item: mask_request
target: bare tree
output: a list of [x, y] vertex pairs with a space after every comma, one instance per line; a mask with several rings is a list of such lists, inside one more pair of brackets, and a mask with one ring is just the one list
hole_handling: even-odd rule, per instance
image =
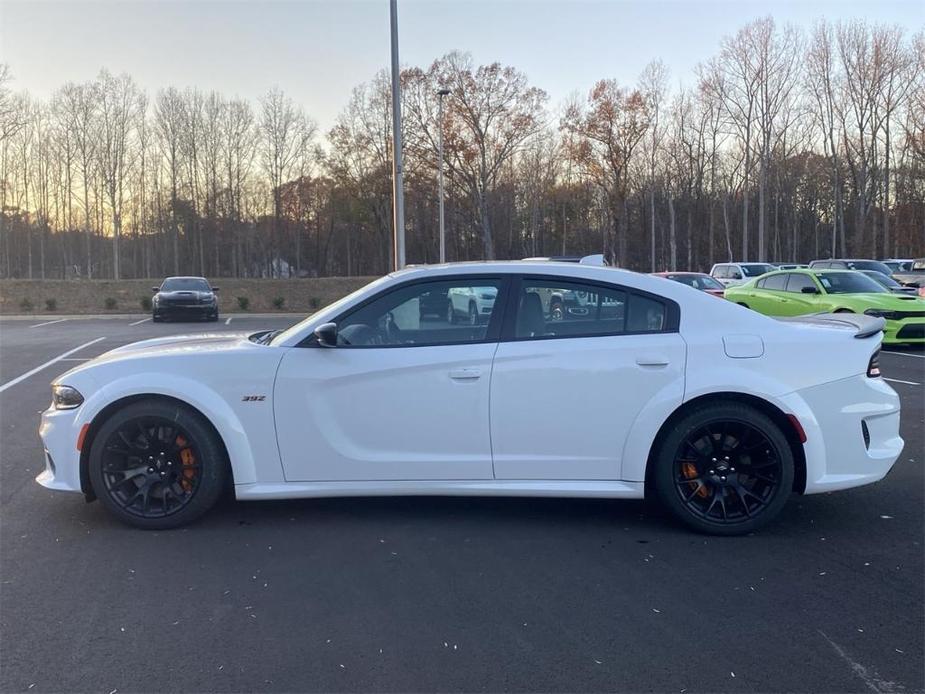
[[[526, 76], [512, 67], [505, 67], [497, 63], [474, 67], [470, 55], [455, 52], [434, 63], [429, 72], [435, 92], [437, 84], [451, 91], [447, 101], [445, 138], [449, 177], [464, 186], [476, 206], [482, 235], [483, 254], [485, 259], [494, 259], [495, 250], [489, 206], [503, 168], [542, 127], [547, 94], [539, 88], [529, 86]], [[430, 139], [436, 141], [435, 131]]]
[[667, 93], [669, 71], [661, 60], [650, 62], [646, 67], [640, 79], [640, 89], [645, 97], [649, 113], [650, 124], [645, 140], [649, 196], [650, 252], [650, 272], [656, 272], [656, 207], [655, 202], [657, 182], [656, 171], [666, 125], [662, 118], [663, 105]]

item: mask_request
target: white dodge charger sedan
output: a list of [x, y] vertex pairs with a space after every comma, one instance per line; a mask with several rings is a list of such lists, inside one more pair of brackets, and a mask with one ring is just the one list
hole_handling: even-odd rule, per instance
[[[187, 523], [207, 511], [231, 484], [238, 500], [387, 495], [468, 495], [639, 498], [653, 494], [678, 518], [699, 531], [730, 535], [750, 531], [775, 518], [791, 494], [829, 492], [874, 482], [885, 476], [901, 452], [899, 397], [879, 376], [877, 362], [883, 319], [855, 315], [815, 316], [781, 322], [666, 279], [608, 268], [564, 263], [512, 262], [448, 265], [408, 269], [383, 277], [283, 332], [181, 336], [152, 339], [115, 349], [60, 376], [53, 385], [53, 403], [42, 416], [40, 433], [46, 450], [46, 467], [36, 480], [47, 488], [77, 492], [101, 501], [117, 518], [141, 528], [167, 528]], [[478, 321], [460, 322], [449, 312], [423, 312], [420, 301], [473, 293], [494, 294], [489, 312]], [[584, 296], [583, 311], [550, 315], [549, 295]]]

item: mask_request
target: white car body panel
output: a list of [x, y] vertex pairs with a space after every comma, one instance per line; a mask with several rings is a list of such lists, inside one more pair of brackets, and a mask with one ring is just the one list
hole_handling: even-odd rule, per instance
[[[227, 450], [239, 499], [353, 495], [424, 494], [643, 497], [647, 463], [657, 432], [678, 406], [704, 396], [729, 393], [759, 398], [796, 417], [805, 432], [806, 493], [826, 492], [882, 479], [901, 452], [898, 397], [886, 382], [864, 375], [870, 357], [879, 347], [879, 337], [854, 339], [854, 326], [777, 321], [664, 278], [587, 265], [542, 262], [459, 264], [410, 269], [384, 277], [284, 332], [270, 345], [259, 345], [241, 336], [220, 335], [161, 338], [123, 347], [77, 367], [55, 380], [80, 390], [86, 401], [75, 410], [47, 410], [39, 431], [51, 459], [37, 481], [53, 489], [81, 492], [80, 455], [76, 445], [80, 431], [108, 406], [124, 398], [155, 394], [185, 402], [210, 419]], [[425, 347], [419, 346], [345, 350], [297, 346], [317, 328], [379, 291], [415, 279], [464, 274], [531, 274], [610, 283], [659, 295], [680, 305], [679, 332]], [[870, 445], [866, 447], [860, 433], [862, 419], [869, 429]]]
[[492, 457], [489, 433], [489, 387], [495, 343], [406, 348], [358, 349], [290, 349], [282, 360], [277, 376], [274, 394], [279, 446], [288, 481], [356, 481], [363, 480], [492, 479]]
[[685, 345], [679, 334], [638, 334], [572, 339], [568, 338], [503, 342], [499, 345], [492, 375], [492, 406], [491, 437], [496, 479], [552, 479], [619, 480], [626, 437], [643, 408], [654, 400], [660, 404], [661, 422], [683, 402]]

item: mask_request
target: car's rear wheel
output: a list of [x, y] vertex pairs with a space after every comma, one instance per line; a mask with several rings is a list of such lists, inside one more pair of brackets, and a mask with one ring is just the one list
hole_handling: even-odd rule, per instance
[[228, 465], [222, 444], [214, 430], [200, 414], [181, 404], [159, 399], [137, 401], [118, 411], [103, 423], [93, 440], [90, 451], [88, 472], [95, 495], [107, 509], [121, 521], [145, 529], [166, 529], [190, 523], [212, 507], [222, 493], [228, 474]]
[[479, 324], [479, 315], [477, 307], [474, 302], [470, 302], [468, 310], [469, 325], [475, 326]]
[[456, 320], [455, 312], [453, 304], [451, 300], [447, 300], [447, 323], [451, 324], [455, 324]]
[[675, 516], [694, 529], [712, 534], [733, 535], [748, 533], [765, 525], [776, 517], [790, 496], [794, 475], [794, 457], [787, 438], [774, 421], [758, 409], [745, 404], [712, 404], [692, 411], [677, 421], [662, 441], [655, 458], [654, 483], [661, 501]]

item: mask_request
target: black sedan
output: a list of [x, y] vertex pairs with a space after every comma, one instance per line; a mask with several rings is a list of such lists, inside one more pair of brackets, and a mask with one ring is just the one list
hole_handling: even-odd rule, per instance
[[168, 319], [203, 319], [216, 322], [219, 316], [216, 293], [218, 288], [212, 287], [206, 279], [201, 277], [169, 277], [164, 279], [160, 287], [151, 287], [155, 294], [153, 298], [152, 317], [153, 323]]

